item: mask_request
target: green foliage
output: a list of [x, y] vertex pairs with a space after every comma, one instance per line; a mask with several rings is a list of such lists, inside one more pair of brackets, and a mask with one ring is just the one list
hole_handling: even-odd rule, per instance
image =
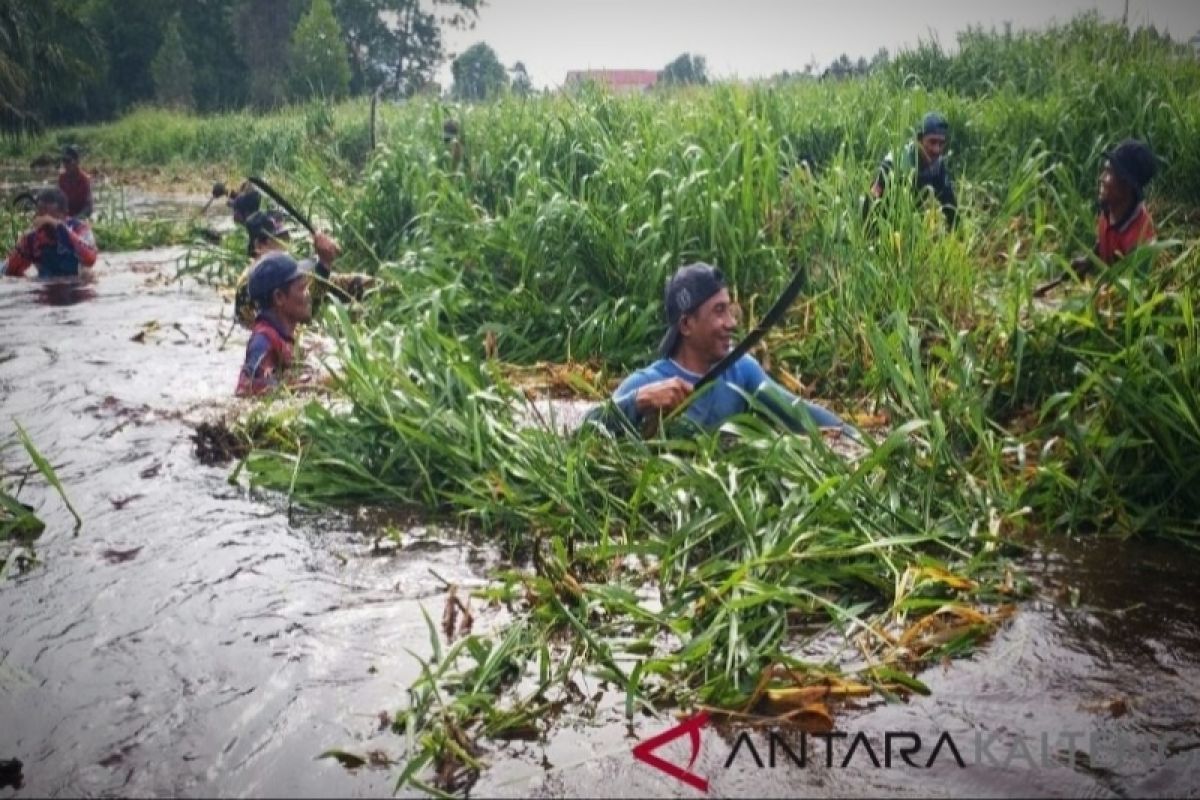
[[[0, 466], [0, 581], [6, 578], [15, 570], [23, 570], [36, 561], [31, 544], [44, 532], [45, 524], [34, 512], [32, 508], [18, 500], [17, 496], [24, 484], [29, 472], [22, 476], [19, 484], [15, 488], [10, 484], [16, 473]], [[63, 486], [52, 466], [37, 449], [20, 423], [14, 421], [18, 439], [33, 466], [56, 491], [75, 520], [75, 532], [79, 530], [82, 520], [70, 502]], [[12, 445], [7, 440], [0, 444], [0, 456]]]
[[192, 67], [185, 51], [178, 14], [168, 23], [164, 33], [161, 47], [151, 64], [151, 71], [155, 86], [155, 97], [158, 103], [165, 106], [186, 110], [192, 108], [194, 104], [192, 88]]
[[523, 62], [517, 60], [511, 69], [512, 77], [511, 91], [514, 95], [520, 97], [527, 97], [534, 94], [535, 90]]
[[659, 83], [666, 85], [680, 85], [697, 84], [702, 85], [708, 83], [706, 59], [702, 56], [684, 53], [665, 66], [659, 77]]
[[235, 35], [239, 51], [249, 73], [249, 99], [257, 108], [271, 108], [281, 105], [287, 99], [289, 83], [288, 79], [290, 35], [295, 19], [290, 0], [241, 0], [233, 15]]
[[507, 90], [509, 78], [507, 72], [490, 46], [482, 42], [471, 46], [452, 62], [453, 94], [457, 99], [469, 101], [485, 101], [496, 97]]
[[[470, 738], [535, 729], [577, 670], [587, 668], [625, 693], [627, 713], [673, 703], [742, 707], [774, 665], [817, 676], [864, 659], [860, 680], [923, 689], [905, 671], [962, 649], [988, 627], [974, 622], [930, 650], [894, 646], [905, 626], [952, 609], [1004, 600], [1005, 553], [1026, 529], [1161, 534], [1195, 541], [1200, 365], [1194, 306], [1200, 251], [1186, 216], [1200, 199], [1194, 165], [1200, 155], [1200, 79], [1195, 66], [1152, 42], [1121, 50], [1085, 78], [1077, 67], [1119, 33], [1085, 21], [1013, 54], [1058, 71], [1032, 100], [1011, 86], [975, 92], [970, 82], [928, 88], [888, 68], [856, 81], [795, 83], [781, 89], [733, 86], [621, 99], [600, 91], [457, 107], [422, 101], [381, 108], [384, 135], [360, 172], [327, 155], [355, 151], [367, 124], [364, 103], [201, 121], [147, 113], [110, 128], [69, 132], [98, 153], [215, 153], [289, 168], [287, 192], [335, 226], [348, 263], [375, 272], [382, 285], [355, 313], [333, 303], [322, 318], [339, 346], [330, 363], [335, 403], [311, 403], [274, 424], [272, 439], [246, 458], [241, 472], [310, 504], [392, 502], [464, 519], [527, 563], [486, 590], [509, 604], [517, 621], [497, 636], [467, 635], [443, 651], [438, 635], [398, 723], [413, 736], [403, 781], [482, 767]], [[765, 411], [739, 416], [713, 436], [616, 440], [590, 427], [564, 437], [549, 412], [532, 408], [516, 375], [545, 361], [574, 362], [571, 384], [606, 394], [616, 377], [648, 360], [662, 329], [662, 281], [677, 265], [699, 258], [722, 266], [752, 325], [800, 264], [810, 271], [808, 290], [757, 353], [780, 380], [790, 376], [845, 416], [882, 415], [886, 426], [852, 459], [817, 438], [783, 435]], [[1097, 276], [1095, 290], [1051, 308], [1032, 303], [1029, 290], [1093, 244], [1095, 183], [1103, 147], [1135, 132], [1148, 136], [1165, 165], [1149, 199], [1163, 239]], [[861, 204], [882, 154], [912, 139], [912, 127], [930, 107], [944, 110], [952, 125], [948, 161], [960, 188], [960, 226], [947, 232], [938, 210], [907, 192], [888, 192], [873, 225], [863, 224]], [[815, 647], [829, 632], [856, 636], [852, 655]], [[462, 153], [441, 138], [448, 113], [460, 123]], [[221, 274], [231, 247], [195, 269]]]
[[443, 25], [460, 29], [472, 26], [484, 0], [433, 0], [427, 3], [420, 0], [377, 0], [377, 10], [388, 12], [395, 21], [395, 25], [378, 34], [369, 51], [369, 58], [378, 62], [388, 76], [386, 84], [396, 96], [409, 97], [422, 90], [431, 83], [434, 72], [446, 56], [441, 32]]
[[35, 131], [48, 123], [68, 121], [78, 116], [78, 107], [85, 103], [97, 75], [103, 72], [105, 53], [93, 29], [82, 16], [77, 4], [58, 0], [30, 3], [19, 0], [0, 0], [0, 133], [22, 133]]
[[292, 37], [291, 56], [291, 78], [294, 95], [301, 98], [315, 96], [327, 99], [337, 99], [345, 96], [349, 89], [351, 74], [342, 35], [329, 0], [313, 0], [310, 10], [299, 22]]

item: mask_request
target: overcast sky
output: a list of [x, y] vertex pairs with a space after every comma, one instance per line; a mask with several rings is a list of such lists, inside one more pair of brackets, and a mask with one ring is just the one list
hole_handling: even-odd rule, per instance
[[[490, 44], [506, 67], [522, 60], [537, 88], [561, 86], [568, 70], [594, 68], [660, 69], [684, 51], [705, 56], [711, 77], [761, 78], [783, 70], [796, 71], [814, 59], [822, 68], [845, 51], [853, 60], [886, 46], [891, 52], [935, 36], [945, 48], [954, 46], [956, 33], [972, 23], [998, 27], [1010, 20], [1017, 29], [1043, 27], [1052, 20], [1065, 21], [1081, 10], [1095, 9], [1106, 19], [1120, 20], [1127, 0], [922, 0], [794, 0], [487, 0], [472, 31], [447, 31], [447, 47], [456, 54], [479, 40]], [[1151, 23], [1183, 42], [1200, 30], [1200, 0], [1128, 0], [1130, 26]], [[446, 63], [437, 78], [446, 89], [453, 83]]]

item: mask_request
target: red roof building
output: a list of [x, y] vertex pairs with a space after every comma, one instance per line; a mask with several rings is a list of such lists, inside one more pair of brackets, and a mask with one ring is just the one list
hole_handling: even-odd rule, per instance
[[615, 93], [639, 92], [648, 90], [656, 84], [659, 73], [655, 70], [607, 69], [590, 69], [568, 71], [563, 88], [571, 88], [590, 81], [605, 86]]

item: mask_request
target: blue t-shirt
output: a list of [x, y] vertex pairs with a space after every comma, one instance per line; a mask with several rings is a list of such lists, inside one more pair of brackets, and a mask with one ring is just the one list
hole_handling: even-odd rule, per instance
[[[706, 429], [715, 429], [730, 417], [750, 409], [748, 397], [752, 397], [783, 418], [793, 430], [801, 431], [805, 428], [797, 410], [806, 409], [818, 427], [843, 427], [843, 423], [836, 415], [824, 408], [796, 397], [770, 378], [753, 357], [745, 355], [708, 386], [701, 390], [700, 396], [689, 399], [684, 417]], [[677, 376], [693, 385], [703, 376], [687, 370], [671, 359], [660, 359], [649, 366], [633, 373], [620, 384], [613, 396], [614, 404], [634, 426], [640, 426], [643, 420], [636, 407], [636, 395], [638, 388]]]

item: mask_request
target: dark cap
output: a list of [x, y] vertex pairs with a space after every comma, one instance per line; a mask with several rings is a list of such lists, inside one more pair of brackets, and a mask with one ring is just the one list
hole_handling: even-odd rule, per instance
[[456, 138], [459, 133], [459, 127], [457, 121], [453, 119], [447, 119], [443, 124], [443, 140], [448, 142]]
[[255, 188], [247, 188], [232, 198], [230, 203], [232, 207], [235, 221], [245, 224], [250, 217], [260, 209], [261, 203], [261, 196]]
[[49, 187], [39, 190], [36, 195], [35, 200], [37, 205], [53, 205], [61, 211], [65, 213], [68, 209], [68, 202], [65, 193], [60, 189], [56, 187]]
[[285, 217], [280, 211], [259, 211], [252, 214], [245, 220], [245, 225], [249, 238], [248, 249], [251, 256], [255, 255], [255, 245], [257, 241], [267, 238], [282, 239], [290, 238], [290, 233], [285, 224]]
[[309, 271], [287, 253], [275, 252], [264, 257], [253, 266], [248, 283], [248, 291], [251, 298], [260, 308], [268, 307], [275, 289], [284, 289], [293, 281]]
[[79, 161], [80, 155], [78, 149], [72, 145], [68, 145], [63, 147], [61, 156], [63, 160], [68, 160]]
[[695, 311], [727, 285], [721, 270], [702, 262], [696, 262], [679, 268], [667, 282], [664, 295], [668, 329], [661, 342], [659, 349], [661, 357], [668, 358], [673, 354], [679, 339], [678, 324], [682, 317]]
[[934, 134], [944, 136], [948, 136], [949, 132], [949, 126], [948, 122], [944, 116], [937, 112], [927, 112], [923, 118], [918, 133], [918, 138], [922, 138], [926, 135]]
[[1120, 179], [1129, 185], [1140, 198], [1145, 187], [1152, 179], [1156, 173], [1157, 167], [1153, 153], [1147, 145], [1139, 140], [1130, 138], [1123, 141], [1113, 149], [1103, 154], [1112, 169]]

